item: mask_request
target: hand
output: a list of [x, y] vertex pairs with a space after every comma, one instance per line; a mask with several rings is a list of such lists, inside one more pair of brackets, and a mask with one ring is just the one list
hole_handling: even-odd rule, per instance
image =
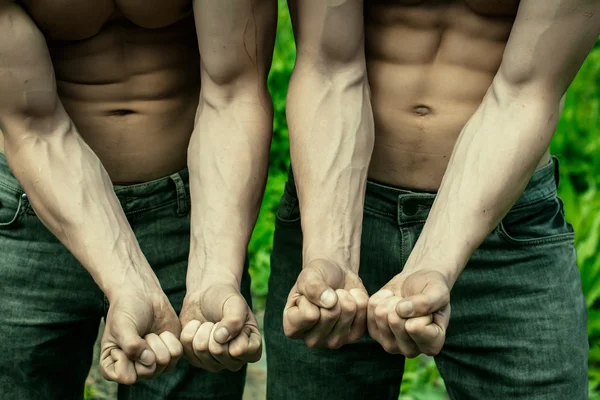
[[319, 259], [307, 264], [300, 274], [288, 297], [284, 312], [283, 320], [284, 332], [291, 339], [302, 339], [308, 347], [327, 347], [333, 349], [358, 341], [364, 334], [366, 327], [366, 321], [368, 298], [367, 292], [357, 274], [330, 261]]
[[144, 290], [122, 290], [115, 294], [111, 299], [105, 330], [101, 342], [101, 358], [100, 365], [103, 376], [108, 380], [124, 384], [133, 384], [139, 379], [151, 379], [174, 368], [182, 353], [182, 346], [178, 339], [181, 328], [176, 314], [168, 299], [160, 289], [155, 292], [148, 292]]
[[439, 353], [444, 343], [450, 316], [450, 289], [446, 278], [440, 272], [429, 270], [421, 270], [416, 272], [403, 272], [395, 277], [379, 291], [370, 298], [368, 310], [368, 330], [372, 338], [379, 342], [388, 353], [396, 354], [400, 353], [409, 358], [413, 358], [422, 353], [433, 356]]
[[246, 363], [259, 361], [262, 354], [262, 339], [256, 319], [247, 303], [236, 286], [228, 284], [212, 284], [205, 290], [187, 292], [180, 317], [182, 327], [181, 340], [184, 349], [184, 353], [192, 365], [213, 372], [225, 369], [236, 371], [242, 368]]

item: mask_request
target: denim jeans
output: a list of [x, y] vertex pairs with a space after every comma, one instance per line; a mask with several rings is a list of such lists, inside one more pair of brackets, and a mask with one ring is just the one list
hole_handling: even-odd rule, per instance
[[[89, 274], [60, 242], [45, 228], [37, 217], [21, 187], [8, 168], [4, 155], [0, 154], [0, 398], [15, 400], [55, 399], [60, 400], [81, 399], [92, 359], [92, 352], [101, 318], [105, 317], [109, 304]], [[114, 189], [142, 249], [176, 311], [180, 311], [184, 295], [190, 235], [190, 201], [187, 169], [170, 176], [146, 183], [128, 186], [116, 186]], [[241, 399], [246, 371], [211, 373], [192, 367], [182, 358], [174, 371], [151, 381], [142, 381], [132, 386], [119, 386], [119, 399]], [[242, 282], [244, 295], [250, 302], [248, 274]]]
[[[452, 313], [444, 347], [435, 360], [452, 399], [476, 399], [579, 400], [587, 398], [587, 353], [586, 308], [576, 261], [573, 229], [565, 220], [562, 201], [557, 197], [558, 161], [554, 160], [536, 171], [523, 194], [506, 216], [475, 252], [451, 292]], [[302, 268], [302, 237], [298, 201], [291, 173], [277, 215], [265, 324], [268, 361], [268, 398], [277, 400], [290, 399], [397, 399], [404, 368], [404, 357], [385, 353], [381, 346], [366, 334], [358, 343], [335, 350], [307, 348], [302, 342], [286, 338], [282, 329], [282, 314], [287, 296]], [[420, 234], [436, 194], [414, 192], [369, 182], [366, 195], [362, 239], [360, 275], [370, 296], [401, 271]], [[466, 227], [456, 226], [457, 234]]]

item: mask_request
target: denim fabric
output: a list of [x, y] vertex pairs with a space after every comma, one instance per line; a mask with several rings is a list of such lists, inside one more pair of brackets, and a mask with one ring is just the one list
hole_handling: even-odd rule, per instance
[[[0, 398], [15, 400], [55, 399], [60, 400], [83, 398], [84, 383], [92, 361], [92, 352], [100, 320], [106, 315], [108, 304], [105, 298], [88, 273], [69, 252], [39, 221], [20, 185], [8, 168], [4, 155], [0, 154], [0, 339]], [[128, 186], [115, 186], [115, 191], [144, 253], [176, 311], [180, 311], [184, 295], [190, 235], [190, 201], [187, 169], [170, 176], [146, 183]], [[152, 381], [143, 381], [132, 386], [119, 386], [119, 399], [241, 399], [246, 371], [213, 374], [190, 366], [183, 358], [174, 371]], [[243, 292], [249, 302], [249, 278], [246, 272], [243, 282]]]
[[[453, 288], [451, 295], [452, 313], [444, 349], [435, 359], [451, 399], [477, 399], [578, 400], [587, 398], [587, 315], [575, 253], [573, 228], [565, 221], [562, 201], [557, 197], [558, 161], [554, 161], [537, 170], [520, 199], [474, 254]], [[404, 368], [404, 357], [385, 353], [379, 344], [366, 334], [359, 343], [345, 346], [338, 350], [309, 349], [302, 342], [286, 339], [282, 327], [282, 314], [287, 296], [301, 270], [302, 237], [298, 202], [291, 173], [278, 211], [265, 320], [266, 348], [268, 355], [268, 398], [276, 400], [291, 399], [397, 399]], [[368, 182], [362, 239], [360, 275], [370, 296], [401, 271], [420, 234], [436, 195], [411, 191]], [[458, 236], [464, 227], [456, 226]]]

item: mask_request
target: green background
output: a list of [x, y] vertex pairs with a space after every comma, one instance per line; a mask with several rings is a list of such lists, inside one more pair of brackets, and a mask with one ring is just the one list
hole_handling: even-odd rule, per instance
[[[565, 109], [552, 144], [552, 152], [561, 159], [561, 177], [560, 194], [564, 201], [567, 218], [574, 226], [577, 233], [576, 244], [585, 293], [588, 300], [589, 313], [590, 367], [589, 371], [591, 399], [600, 400], [600, 256], [600, 156], [600, 40], [583, 66], [568, 92]], [[275, 53], [269, 80], [269, 85], [275, 109], [274, 130], [270, 161], [269, 178], [260, 216], [249, 246], [253, 293], [257, 309], [264, 307], [270, 268], [269, 263], [276, 209], [286, 180], [289, 157], [288, 133], [285, 117], [285, 100], [288, 82], [295, 58], [295, 49], [288, 11], [284, 1], [280, 0], [279, 21]], [[446, 398], [445, 391], [432, 359], [423, 357], [408, 361], [402, 389], [401, 399], [423, 399], [432, 400]]]

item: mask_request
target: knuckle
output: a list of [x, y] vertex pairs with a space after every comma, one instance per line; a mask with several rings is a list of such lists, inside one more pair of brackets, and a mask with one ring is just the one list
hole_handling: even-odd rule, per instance
[[411, 320], [410, 319], [405, 322], [404, 328], [408, 334], [416, 334], [420, 333], [421, 329], [421, 325], [417, 323], [415, 323]]
[[192, 333], [183, 332], [180, 337], [180, 340], [182, 344], [191, 344], [193, 340], [194, 336], [194, 334]]
[[227, 324], [235, 327], [239, 327], [243, 325], [245, 322], [242, 316], [238, 314], [236, 314], [228, 317], [226, 321], [223, 322], [227, 322]]
[[374, 312], [375, 318], [382, 321], [387, 319], [388, 312], [385, 308], [381, 307], [377, 307]]
[[436, 356], [440, 353], [440, 349], [434, 348], [429, 348], [428, 350], [423, 353], [426, 354], [428, 356]]
[[398, 352], [398, 348], [395, 343], [394, 343], [387, 341], [383, 341], [381, 344], [384, 350], [388, 353], [393, 354], [397, 354]]
[[344, 299], [341, 303], [342, 312], [349, 313], [356, 313], [356, 312], [358, 308], [357, 304], [354, 300], [350, 299]]
[[204, 339], [202, 339], [193, 342], [193, 349], [197, 352], [206, 352], [208, 349], [208, 341]]
[[157, 354], [156, 357], [156, 364], [157, 364], [162, 367], [168, 365], [170, 361], [170, 355], [166, 354]]
[[304, 340], [306, 346], [312, 349], [317, 348], [319, 347], [319, 343], [318, 339], [313, 338], [309, 338]]
[[225, 354], [225, 350], [224, 347], [220, 346], [216, 346], [213, 348], [211, 348], [210, 353], [216, 356], [222, 356]]
[[339, 338], [335, 337], [329, 340], [328, 339], [327, 347], [330, 349], [337, 349], [341, 348], [344, 344], [344, 342]]
[[311, 279], [306, 281], [304, 285], [307, 293], [305, 294], [310, 295], [317, 295], [322, 286], [322, 282], [318, 280], [314, 279]]
[[404, 354], [406, 358], [412, 359], [417, 357], [419, 354], [419, 353], [415, 351], [409, 350]]

